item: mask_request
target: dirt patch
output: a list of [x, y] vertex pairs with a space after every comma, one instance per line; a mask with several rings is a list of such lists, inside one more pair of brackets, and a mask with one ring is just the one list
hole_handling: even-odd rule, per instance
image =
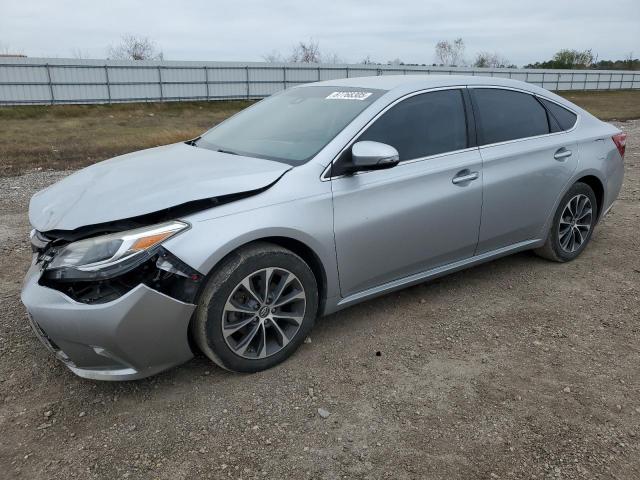
[[253, 375], [236, 375], [221, 370], [201, 357], [153, 378], [129, 383], [97, 383], [78, 379], [50, 356], [31, 333], [19, 297], [20, 281], [29, 261], [27, 206], [31, 193], [63, 176], [64, 172], [40, 172], [0, 179], [0, 299], [0, 469], [2, 478], [145, 478], [168, 479], [207, 478], [382, 478], [405, 479], [439, 478], [640, 479], [640, 343], [640, 120], [618, 125], [629, 132], [625, 185], [616, 206], [597, 228], [591, 244], [579, 259], [563, 266], [522, 253], [371, 301], [320, 320], [311, 338], [293, 358], [273, 370]]

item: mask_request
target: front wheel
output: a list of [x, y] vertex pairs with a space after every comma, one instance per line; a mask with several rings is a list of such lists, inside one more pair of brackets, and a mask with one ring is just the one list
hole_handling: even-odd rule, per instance
[[579, 182], [572, 186], [562, 199], [554, 216], [545, 245], [534, 252], [542, 257], [553, 261], [564, 262], [573, 260], [584, 250], [592, 235], [598, 216], [598, 209], [596, 197], [591, 187], [586, 184]]
[[302, 259], [291, 251], [270, 243], [255, 243], [231, 254], [218, 266], [210, 278], [200, 297], [192, 327], [194, 339], [203, 353], [213, 361], [225, 369], [241, 372], [257, 372], [274, 366], [288, 358], [301, 344], [313, 326], [318, 308], [318, 288], [312, 271]]

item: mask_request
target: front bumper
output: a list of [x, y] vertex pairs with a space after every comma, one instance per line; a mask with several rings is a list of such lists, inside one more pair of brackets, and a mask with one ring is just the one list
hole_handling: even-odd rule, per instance
[[84, 378], [99, 380], [132, 380], [146, 377], [187, 361], [193, 356], [188, 339], [188, 325], [195, 306], [170, 297], [141, 284], [116, 300], [100, 304], [85, 304], [76, 302], [59, 291], [39, 285], [40, 269], [34, 264], [28, 272], [23, 287], [21, 298], [27, 309], [31, 325], [38, 338], [62, 361], [76, 374]]

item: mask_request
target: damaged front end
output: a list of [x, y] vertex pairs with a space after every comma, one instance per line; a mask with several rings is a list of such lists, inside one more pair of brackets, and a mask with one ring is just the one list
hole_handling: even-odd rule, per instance
[[35, 261], [41, 269], [40, 285], [58, 290], [78, 302], [89, 304], [105, 303], [120, 297], [141, 284], [186, 303], [194, 303], [203, 275], [186, 264], [161, 246], [162, 242], [189, 229], [189, 223], [175, 219], [262, 193], [272, 186], [274, 182], [260, 188], [216, 197], [203, 198], [133, 217], [82, 226], [72, 230], [52, 230], [41, 232], [35, 229], [31, 232], [31, 243], [35, 256]]
[[189, 224], [179, 221], [169, 221], [164, 223], [70, 241], [74, 237], [67, 234], [60, 236], [50, 233], [44, 234], [34, 230], [31, 235], [31, 242], [35, 257], [35, 262], [41, 269], [40, 285], [60, 291], [78, 303], [99, 304], [109, 302], [121, 297], [141, 284], [185, 303], [194, 303], [203, 276], [162, 247], [162, 242], [188, 229]]
[[182, 220], [194, 214], [260, 194], [276, 183], [291, 167], [280, 162], [237, 156], [230, 162], [230, 155], [182, 144], [176, 144], [133, 153], [96, 164], [72, 174], [35, 195], [31, 200], [28, 217], [34, 229], [31, 236], [34, 258], [23, 285], [21, 297], [35, 334], [76, 374], [85, 378], [105, 380], [129, 380], [143, 378], [184, 362], [193, 357], [189, 327], [205, 277], [170, 251], [166, 242], [178, 235], [188, 235], [192, 225]]
[[164, 241], [189, 230], [190, 224], [177, 220], [115, 232], [94, 234], [87, 237], [87, 230], [67, 232], [62, 235], [33, 231], [31, 235], [34, 261], [25, 278], [21, 298], [28, 311], [30, 323], [37, 337], [74, 373], [84, 378], [102, 380], [130, 380], [143, 378], [184, 362], [193, 356], [188, 334], [190, 320], [195, 308], [196, 296], [204, 277], [183, 262], [161, 245]]

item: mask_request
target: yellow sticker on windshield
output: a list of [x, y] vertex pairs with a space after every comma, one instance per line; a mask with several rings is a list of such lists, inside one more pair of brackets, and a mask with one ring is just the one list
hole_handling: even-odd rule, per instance
[[364, 100], [373, 94], [371, 92], [355, 91], [336, 91], [327, 96], [326, 99], [332, 99], [353, 100]]

